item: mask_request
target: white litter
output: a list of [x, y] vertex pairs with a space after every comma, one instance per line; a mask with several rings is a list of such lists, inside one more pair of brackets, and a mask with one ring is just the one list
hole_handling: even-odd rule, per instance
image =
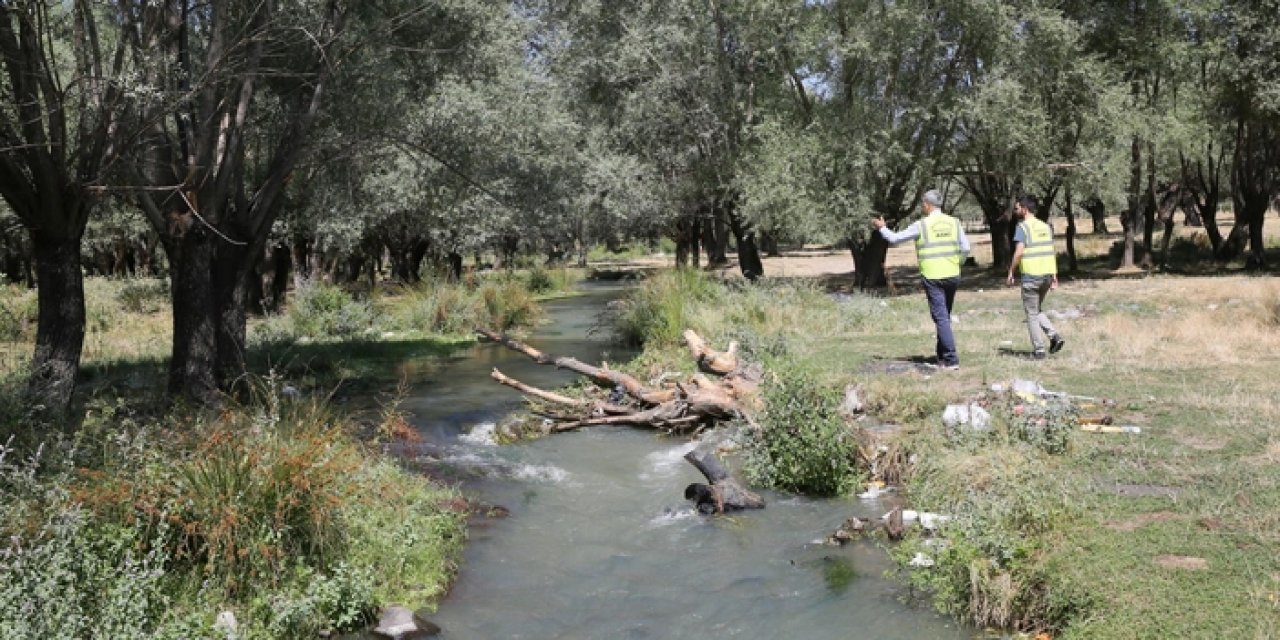
[[929, 568], [935, 566], [935, 561], [930, 556], [918, 551], [908, 563], [910, 567], [925, 568]]
[[950, 428], [966, 427], [970, 430], [977, 432], [989, 431], [991, 427], [991, 415], [982, 407], [974, 402], [969, 404], [957, 404], [947, 405], [944, 410], [942, 419], [945, 425]]

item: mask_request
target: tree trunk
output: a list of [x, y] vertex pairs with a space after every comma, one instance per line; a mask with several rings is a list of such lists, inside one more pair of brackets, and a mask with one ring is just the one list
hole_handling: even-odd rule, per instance
[[767, 257], [780, 257], [780, 252], [776, 234], [767, 232], [762, 232], [760, 237], [761, 241], [761, 249]]
[[234, 392], [243, 388], [244, 376], [247, 371], [246, 349], [246, 312], [248, 293], [248, 276], [253, 273], [261, 254], [257, 252], [251, 254], [245, 246], [219, 241], [215, 246], [215, 262], [212, 281], [217, 328], [215, 336], [216, 354], [215, 378], [218, 388]]
[[448, 279], [452, 282], [460, 282], [462, 277], [463, 269], [463, 256], [459, 253], [455, 251], [451, 251], [447, 253], [448, 275]]
[[1075, 247], [1075, 242], [1077, 231], [1073, 206], [1072, 194], [1069, 184], [1065, 189], [1065, 213], [1067, 222], [1066, 239], [1066, 247], [1068, 258], [1068, 268], [1070, 273], [1075, 273], [1078, 269], [1078, 262]]
[[712, 210], [712, 222], [714, 230], [714, 245], [708, 245], [709, 262], [715, 266], [728, 265], [728, 246], [730, 234], [730, 223], [722, 211]]
[[1094, 197], [1086, 201], [1083, 206], [1090, 215], [1092, 226], [1092, 233], [1096, 235], [1102, 234], [1103, 235], [1110, 233], [1106, 223], [1106, 209], [1104, 203], [1098, 198]]
[[990, 218], [989, 223], [993, 257], [992, 268], [999, 270], [1007, 267], [1012, 259], [1013, 251], [1012, 237], [1015, 227], [1011, 217], [1003, 213]]
[[171, 271], [173, 314], [173, 345], [169, 373], [168, 390], [171, 395], [182, 397], [200, 406], [216, 406], [219, 402], [216, 376], [218, 327], [213, 282], [213, 270], [215, 266], [215, 248], [210, 234], [201, 227], [193, 227], [180, 237], [172, 241], [169, 256]]
[[269, 311], [277, 312], [283, 307], [287, 291], [292, 265], [291, 253], [286, 245], [278, 244], [273, 248], [272, 255], [273, 268], [268, 291], [267, 307]]
[[724, 205], [727, 209], [727, 216], [737, 244], [739, 266], [744, 277], [751, 282], [764, 275], [764, 268], [756, 244], [754, 229], [739, 217], [733, 209], [733, 203], [729, 202]]
[[1128, 210], [1122, 215], [1122, 226], [1124, 237], [1124, 246], [1120, 268], [1129, 269], [1136, 267], [1134, 257], [1136, 225], [1141, 215], [1140, 208], [1142, 204], [1142, 144], [1140, 139], [1136, 137], [1131, 141], [1131, 152], [1130, 175], [1128, 202]]
[[854, 255], [855, 265], [855, 283], [862, 291], [869, 288], [885, 286], [887, 282], [884, 266], [889, 246], [880, 234], [872, 232], [868, 239], [851, 242], [851, 251]]
[[37, 412], [51, 418], [66, 416], [76, 386], [78, 370], [84, 340], [85, 314], [83, 279], [80, 263], [81, 246], [79, 238], [71, 239], [54, 238], [38, 232], [31, 232], [37, 278], [38, 318], [36, 342], [27, 392], [30, 406], [37, 408]]

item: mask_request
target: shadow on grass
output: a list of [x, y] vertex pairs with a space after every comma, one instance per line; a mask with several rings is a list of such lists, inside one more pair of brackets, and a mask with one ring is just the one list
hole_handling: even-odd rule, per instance
[[[343, 395], [370, 392], [402, 380], [411, 383], [419, 381], [444, 362], [475, 343], [474, 338], [429, 336], [413, 339], [385, 340], [359, 340], [261, 345], [250, 349], [247, 359], [250, 374], [262, 376], [271, 371], [296, 387], [334, 391], [341, 389]], [[86, 364], [81, 369], [83, 385], [90, 394], [109, 389], [127, 393], [133, 390], [163, 390], [167, 377], [169, 357], [147, 357]]]

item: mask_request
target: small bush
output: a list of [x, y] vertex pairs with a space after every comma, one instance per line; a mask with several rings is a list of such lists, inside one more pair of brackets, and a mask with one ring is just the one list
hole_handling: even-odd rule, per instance
[[298, 290], [288, 310], [287, 314], [292, 323], [295, 335], [315, 338], [330, 337], [352, 337], [370, 328], [373, 323], [373, 312], [367, 303], [354, 300], [347, 292], [336, 286], [320, 283], [312, 283]]
[[839, 393], [819, 382], [816, 375], [802, 366], [782, 361], [775, 361], [765, 367], [777, 377], [766, 382], [764, 393], [765, 408], [758, 428], [751, 429], [744, 444], [747, 472], [752, 481], [765, 486], [812, 495], [843, 495], [856, 487], [863, 478], [858, 463], [858, 445], [856, 435], [837, 413]]
[[33, 339], [38, 321], [38, 309], [36, 291], [12, 286], [0, 288], [0, 341], [17, 341]]
[[131, 313], [146, 314], [156, 313], [169, 304], [170, 297], [168, 281], [163, 279], [147, 280], [138, 279], [125, 284], [116, 295], [117, 299], [124, 310]]
[[43, 469], [43, 458], [38, 454], [22, 462], [13, 459], [17, 452], [0, 443], [0, 533], [4, 533], [0, 556], [0, 639], [51, 638], [150, 638], [150, 631], [169, 603], [161, 582], [168, 563], [166, 549], [160, 542], [166, 535], [165, 525], [149, 530], [93, 522], [90, 512], [67, 502], [64, 487], [44, 475], [57, 476], [57, 469]]

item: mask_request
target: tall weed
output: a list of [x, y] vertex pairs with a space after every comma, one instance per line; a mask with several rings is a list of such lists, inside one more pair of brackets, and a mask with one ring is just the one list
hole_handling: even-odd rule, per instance
[[611, 321], [615, 333], [621, 342], [634, 346], [668, 346], [679, 343], [682, 332], [691, 325], [691, 318], [698, 304], [714, 302], [723, 295], [723, 287], [700, 272], [690, 269], [676, 269], [661, 273], [647, 280], [626, 300], [613, 311]]
[[310, 283], [297, 291], [287, 311], [295, 336], [317, 338], [337, 337], [344, 338], [355, 336], [372, 327], [374, 318], [373, 313], [368, 303], [355, 300], [345, 291], [339, 287], [323, 283]]

